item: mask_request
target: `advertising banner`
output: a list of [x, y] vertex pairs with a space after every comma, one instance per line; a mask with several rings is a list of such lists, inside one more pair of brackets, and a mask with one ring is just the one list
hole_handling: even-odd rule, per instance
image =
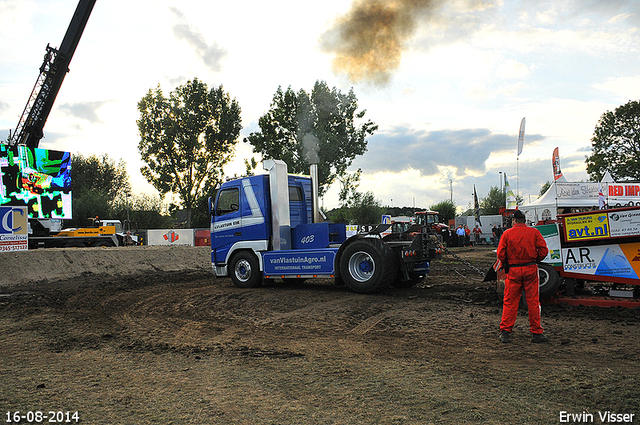
[[12, 207], [0, 206], [0, 252], [24, 251], [28, 249], [28, 220], [26, 207]]
[[66, 152], [20, 146], [9, 146], [5, 144], [0, 144], [0, 206], [18, 206], [27, 207], [28, 218], [53, 219], [72, 219], [71, 192], [71, 168], [70, 153]]
[[568, 248], [562, 249], [563, 265], [564, 272], [587, 275], [637, 279], [640, 274], [640, 243], [634, 243], [621, 245], [615, 244], [584, 247]]
[[612, 212], [608, 213], [608, 218], [610, 229], [610, 233], [612, 237], [631, 236], [640, 235], [640, 210], [635, 210], [633, 211], [626, 211]]
[[605, 198], [605, 202], [609, 208], [614, 208], [640, 206], [640, 186], [638, 183], [576, 182], [562, 182], [556, 181], [556, 197], [561, 204], [563, 200], [579, 200], [584, 202], [584, 207], [595, 206], [599, 206], [599, 198], [601, 191]]
[[587, 214], [575, 216], [564, 217], [564, 221], [565, 237], [567, 241], [579, 241], [605, 239], [610, 237], [609, 228], [609, 220], [606, 211], [599, 211], [591, 214]]
[[543, 262], [553, 266], [562, 266], [561, 251], [561, 244], [559, 231], [557, 223], [545, 225], [535, 226], [536, 229], [540, 231], [547, 244], [549, 252], [543, 261]]
[[334, 260], [337, 249], [325, 249], [323, 250], [291, 251], [280, 251], [266, 252], [262, 253], [263, 259], [264, 275], [325, 275], [334, 273]]
[[182, 246], [195, 246], [195, 233], [193, 229], [150, 229], [148, 232], [148, 245], [159, 245]]
[[595, 205], [598, 203], [598, 196], [599, 190], [598, 183], [590, 182], [556, 182], [556, 195], [557, 199], [574, 199], [588, 201]]

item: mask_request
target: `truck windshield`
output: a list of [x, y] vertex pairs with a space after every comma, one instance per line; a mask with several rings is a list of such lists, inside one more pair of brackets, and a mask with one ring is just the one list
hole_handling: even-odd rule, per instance
[[232, 188], [226, 189], [220, 192], [216, 206], [216, 215], [219, 216], [238, 211], [239, 209], [239, 192], [238, 188]]

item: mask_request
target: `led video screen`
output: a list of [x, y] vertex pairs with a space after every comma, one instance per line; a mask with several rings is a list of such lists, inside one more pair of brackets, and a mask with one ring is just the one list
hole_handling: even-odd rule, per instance
[[69, 152], [58, 151], [22, 146], [11, 146], [4, 144], [0, 144], [0, 206], [27, 206], [29, 218], [41, 218], [72, 219], [71, 192], [71, 157]]

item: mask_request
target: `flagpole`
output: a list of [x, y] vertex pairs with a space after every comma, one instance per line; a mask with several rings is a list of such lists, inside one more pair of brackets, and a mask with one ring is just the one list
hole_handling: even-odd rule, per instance
[[519, 195], [519, 155], [521, 154], [523, 147], [525, 127], [525, 118], [523, 117], [520, 127], [519, 131], [517, 147], [517, 169], [516, 173], [517, 175], [517, 179], [516, 200]]

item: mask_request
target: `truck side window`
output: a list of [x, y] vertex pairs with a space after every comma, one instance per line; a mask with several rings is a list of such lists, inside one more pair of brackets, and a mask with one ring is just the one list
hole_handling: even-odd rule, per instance
[[239, 192], [238, 188], [229, 188], [221, 191], [219, 195], [217, 204], [216, 209], [216, 216], [221, 216], [230, 213], [235, 212], [239, 210]]
[[302, 188], [297, 186], [289, 186], [289, 198], [290, 202], [297, 201], [303, 201], [303, 199]]

